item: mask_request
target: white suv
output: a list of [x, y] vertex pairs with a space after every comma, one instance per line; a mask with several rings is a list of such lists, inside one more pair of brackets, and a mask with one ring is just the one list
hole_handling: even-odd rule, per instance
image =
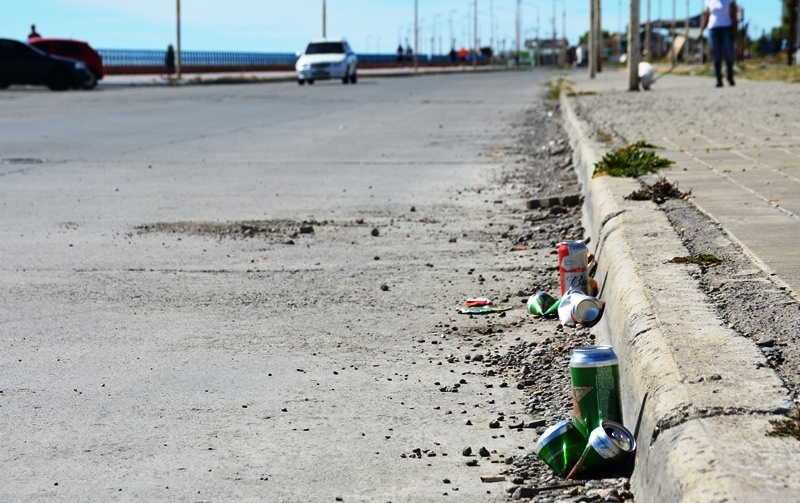
[[315, 80], [323, 80], [341, 78], [343, 83], [347, 84], [349, 82], [355, 84], [357, 80], [357, 57], [345, 40], [318, 39], [310, 42], [303, 54], [298, 53], [299, 58], [295, 64], [298, 84], [302, 85], [306, 82], [313, 84]]

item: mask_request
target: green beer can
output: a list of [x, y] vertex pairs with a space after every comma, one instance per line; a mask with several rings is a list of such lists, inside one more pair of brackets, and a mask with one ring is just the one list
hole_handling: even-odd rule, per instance
[[590, 346], [576, 348], [570, 359], [570, 371], [572, 380], [573, 408], [575, 425], [587, 439], [594, 429], [600, 426], [603, 421], [613, 421], [619, 423], [623, 420], [621, 407], [618, 359], [611, 346]]
[[562, 479], [569, 473], [580, 458], [585, 449], [587, 440], [577, 429], [571, 420], [562, 420], [549, 428], [541, 435], [534, 448], [534, 452]]
[[549, 294], [545, 292], [540, 292], [528, 298], [527, 305], [528, 311], [532, 314], [543, 316], [553, 313], [558, 307], [554, 307], [558, 301]]
[[582, 472], [596, 468], [610, 468], [614, 466], [622, 467], [636, 448], [635, 439], [629, 430], [621, 424], [611, 421], [604, 421], [601, 425], [593, 430], [590, 435], [584, 451], [565, 478], [569, 479]]

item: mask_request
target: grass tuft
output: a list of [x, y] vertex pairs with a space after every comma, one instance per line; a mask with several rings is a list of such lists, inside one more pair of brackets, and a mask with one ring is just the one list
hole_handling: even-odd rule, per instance
[[548, 99], [554, 100], [558, 100], [562, 93], [574, 94], [573, 86], [574, 82], [570, 80], [564, 75], [559, 75], [556, 79], [550, 80], [545, 85], [547, 88], [546, 95]]
[[596, 177], [604, 175], [635, 178], [645, 175], [654, 173], [658, 170], [673, 165], [673, 161], [659, 156], [650, 150], [643, 149], [659, 148], [644, 141], [640, 141], [633, 144], [606, 154], [596, 165], [593, 176]]

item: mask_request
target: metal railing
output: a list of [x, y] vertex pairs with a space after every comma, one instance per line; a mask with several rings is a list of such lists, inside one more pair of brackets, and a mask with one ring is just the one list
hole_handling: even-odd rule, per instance
[[[290, 53], [228, 52], [210, 51], [181, 51], [181, 67], [184, 72], [247, 71], [292, 70], [297, 59], [297, 55]], [[102, 57], [106, 73], [164, 73], [166, 65], [166, 50], [112, 49], [96, 49]], [[398, 63], [396, 54], [358, 54], [359, 64], [369, 66], [410, 65], [414, 63], [406, 60]], [[444, 65], [452, 63], [447, 55], [418, 55], [419, 65]], [[479, 64], [485, 64], [489, 59], [481, 55], [478, 59]]]
[[[219, 67], [232, 66], [272, 66], [293, 65], [297, 58], [295, 54], [287, 53], [257, 53], [235, 52], [187, 51], [181, 51], [181, 61], [183, 65], [192, 66], [215, 66]], [[166, 51], [154, 50], [106, 49], [98, 49], [106, 67], [125, 66], [164, 66], [166, 59]]]

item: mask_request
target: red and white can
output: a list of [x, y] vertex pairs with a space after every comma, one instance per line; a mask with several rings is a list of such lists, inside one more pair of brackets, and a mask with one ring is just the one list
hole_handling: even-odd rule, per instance
[[568, 240], [561, 243], [558, 249], [559, 271], [560, 288], [562, 296], [571, 291], [578, 291], [584, 294], [589, 294], [588, 287], [589, 282], [588, 269], [588, 249], [585, 243], [581, 240]]

